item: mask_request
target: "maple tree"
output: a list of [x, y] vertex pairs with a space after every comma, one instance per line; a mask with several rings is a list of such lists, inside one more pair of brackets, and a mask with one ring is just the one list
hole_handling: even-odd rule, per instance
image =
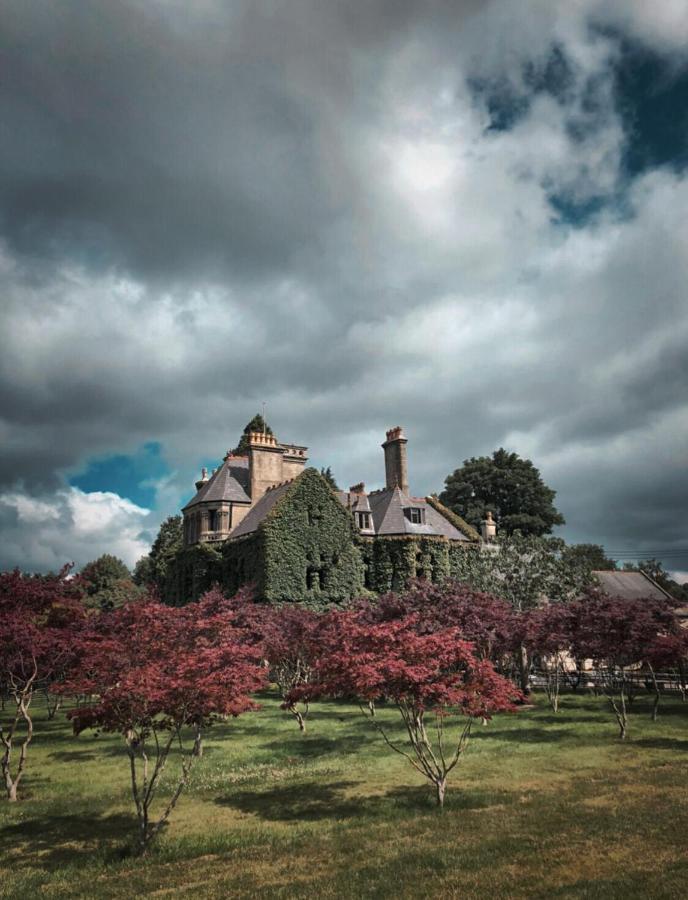
[[656, 659], [663, 642], [670, 637], [680, 635], [679, 626], [673, 606], [669, 601], [648, 598], [640, 599], [622, 599], [591, 591], [587, 596], [569, 605], [568, 622], [572, 652], [576, 658], [592, 660], [603, 691], [608, 698], [619, 728], [619, 737], [623, 740], [627, 736], [629, 692], [632, 688], [632, 673], [649, 660]]
[[262, 648], [269, 665], [271, 678], [277, 686], [284, 703], [284, 708], [294, 716], [302, 732], [306, 731], [306, 720], [308, 713], [308, 701], [300, 709], [298, 703], [289, 699], [291, 692], [301, 685], [306, 685], [310, 680], [315, 657], [317, 653], [315, 635], [320, 618], [319, 614], [301, 606], [292, 605], [271, 609], [264, 621]]
[[[367, 621], [360, 611], [335, 611], [324, 616], [314, 637], [318, 650], [309, 682], [291, 690], [286, 703], [323, 696], [356, 698], [361, 709], [393, 751], [401, 755], [434, 786], [438, 806], [443, 806], [448, 776], [457, 765], [468, 743], [473, 723], [478, 719], [486, 721], [494, 712], [512, 710], [519, 694], [512, 683], [497, 673], [490, 661], [476, 657], [471, 643], [463, 639], [459, 628], [445, 628], [425, 634], [419, 633], [417, 615], [376, 623]], [[364, 705], [383, 700], [395, 705], [406, 729], [407, 743], [403, 746], [389, 736], [383, 725], [365, 712]], [[458, 718], [460, 725], [455, 733], [450, 725]]]
[[[1, 770], [8, 801], [17, 801], [19, 785], [25, 773], [29, 746], [33, 740], [34, 730], [31, 708], [37, 689], [42, 688], [48, 693], [55, 682], [60, 680], [72, 659], [74, 641], [82, 625], [85, 614], [81, 601], [82, 591], [79, 583], [68, 578], [70, 567], [65, 567], [58, 575], [28, 576], [17, 571], [0, 573], [0, 690], [9, 695], [12, 703], [8, 717], [0, 722]], [[16, 764], [13, 759], [16, 750], [18, 754]]]
[[571, 623], [572, 619], [572, 608], [567, 604], [555, 603], [524, 613], [522, 619], [523, 643], [528, 649], [530, 655], [539, 657], [545, 681], [545, 691], [552, 710], [558, 713], [561, 685], [567, 681], [567, 659], [571, 661], [572, 639]]
[[[138, 819], [138, 846], [143, 852], [169, 819], [201, 753], [203, 730], [219, 717], [236, 716], [256, 707], [250, 695], [265, 684], [266, 676], [258, 648], [245, 640], [242, 631], [235, 626], [235, 613], [230, 604], [213, 596], [177, 609], [154, 601], [131, 603], [97, 618], [81, 637], [79, 644], [79, 665], [62, 688], [67, 692], [91, 696], [90, 704], [69, 712], [76, 734], [89, 727], [123, 735], [129, 761], [132, 792]], [[153, 821], [152, 809], [169, 756], [175, 744], [180, 754], [180, 773], [160, 815]], [[185, 740], [190, 731], [191, 748]]]

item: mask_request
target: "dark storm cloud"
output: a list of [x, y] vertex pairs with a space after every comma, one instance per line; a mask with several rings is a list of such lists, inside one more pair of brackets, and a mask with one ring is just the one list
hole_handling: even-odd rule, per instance
[[[145, 444], [157, 441], [171, 471], [157, 482], [156, 517], [179, 508], [200, 462], [222, 454], [263, 401], [280, 438], [309, 443], [317, 465], [332, 465], [341, 483], [382, 480], [380, 439], [390, 424], [407, 426], [415, 491], [434, 491], [463, 458], [505, 445], [539, 462], [577, 539], [621, 533], [627, 541], [671, 532], [661, 525], [676, 470], [665, 466], [642, 497], [633, 492], [653, 440], [671, 460], [685, 453], [686, 230], [682, 215], [688, 191], [680, 166], [626, 170], [629, 150], [641, 137], [632, 128], [628, 46], [641, 47], [667, 75], [666, 90], [675, 97], [683, 58], [681, 22], [666, 9], [649, 14], [643, 3], [577, 4], [472, 2], [212, 2], [24, 2], [4, 3], [1, 28], [0, 255], [2, 354], [0, 358], [0, 489], [16, 558], [46, 566], [69, 545], [58, 526], [89, 554], [93, 512], [110, 522], [98, 540], [124, 534], [122, 553], [137, 553], [150, 522], [141, 510], [88, 487], [93, 497], [67, 488], [65, 479], [94, 459], [135, 458]], [[41, 513], [53, 524], [36, 544], [31, 535]]]

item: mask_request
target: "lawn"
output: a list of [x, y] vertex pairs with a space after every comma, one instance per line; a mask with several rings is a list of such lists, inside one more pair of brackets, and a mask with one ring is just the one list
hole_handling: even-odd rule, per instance
[[[621, 744], [604, 700], [586, 695], [565, 697], [556, 716], [538, 695], [532, 708], [499, 717], [477, 731], [449, 786], [444, 813], [438, 813], [430, 792], [408, 763], [388, 750], [356, 707], [332, 703], [314, 704], [306, 736], [281, 709], [274, 695], [266, 694], [260, 711], [212, 728], [202, 760], [164, 835], [148, 857], [136, 860], [126, 850], [135, 828], [126, 757], [118, 737], [86, 733], [75, 739], [63, 715], [51, 722], [38, 710], [36, 733], [20, 803], [0, 802], [0, 897], [133, 897], [147, 893], [162, 897], [502, 897], [675, 898], [688, 896], [688, 706], [677, 699], [664, 703], [658, 723], [651, 723], [647, 698], [635, 701], [628, 742]], [[396, 724], [393, 710], [380, 710], [381, 719]]]

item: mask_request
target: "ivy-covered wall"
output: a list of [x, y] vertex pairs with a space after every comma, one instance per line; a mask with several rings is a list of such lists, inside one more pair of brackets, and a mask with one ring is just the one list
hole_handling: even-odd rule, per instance
[[220, 550], [209, 544], [198, 544], [179, 551], [170, 563], [162, 590], [162, 599], [170, 605], [179, 606], [196, 599], [216, 582], [221, 580], [221, 568], [222, 558]]
[[298, 477], [259, 527], [262, 543], [263, 570], [261, 575], [260, 594], [267, 601], [301, 600], [340, 603], [363, 593], [363, 562], [357, 547], [357, 530], [350, 512], [344, 508], [323, 477], [314, 469], [308, 469]]
[[422, 577], [435, 582], [442, 582], [450, 574], [449, 555], [450, 542], [444, 537], [407, 535], [401, 536], [379, 537], [371, 540], [372, 547], [368, 553], [370, 570], [366, 580], [371, 590], [377, 593], [402, 590], [410, 578]]

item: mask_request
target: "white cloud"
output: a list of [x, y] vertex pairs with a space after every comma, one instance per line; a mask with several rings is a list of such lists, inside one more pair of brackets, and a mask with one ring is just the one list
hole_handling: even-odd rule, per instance
[[58, 569], [67, 562], [73, 562], [79, 567], [104, 553], [109, 553], [119, 557], [130, 567], [151, 548], [142, 532], [149, 522], [149, 511], [111, 492], [84, 492], [74, 487], [58, 491], [50, 497], [38, 499], [16, 492], [0, 493], [0, 516], [4, 522], [10, 524], [3, 537], [1, 568]]

